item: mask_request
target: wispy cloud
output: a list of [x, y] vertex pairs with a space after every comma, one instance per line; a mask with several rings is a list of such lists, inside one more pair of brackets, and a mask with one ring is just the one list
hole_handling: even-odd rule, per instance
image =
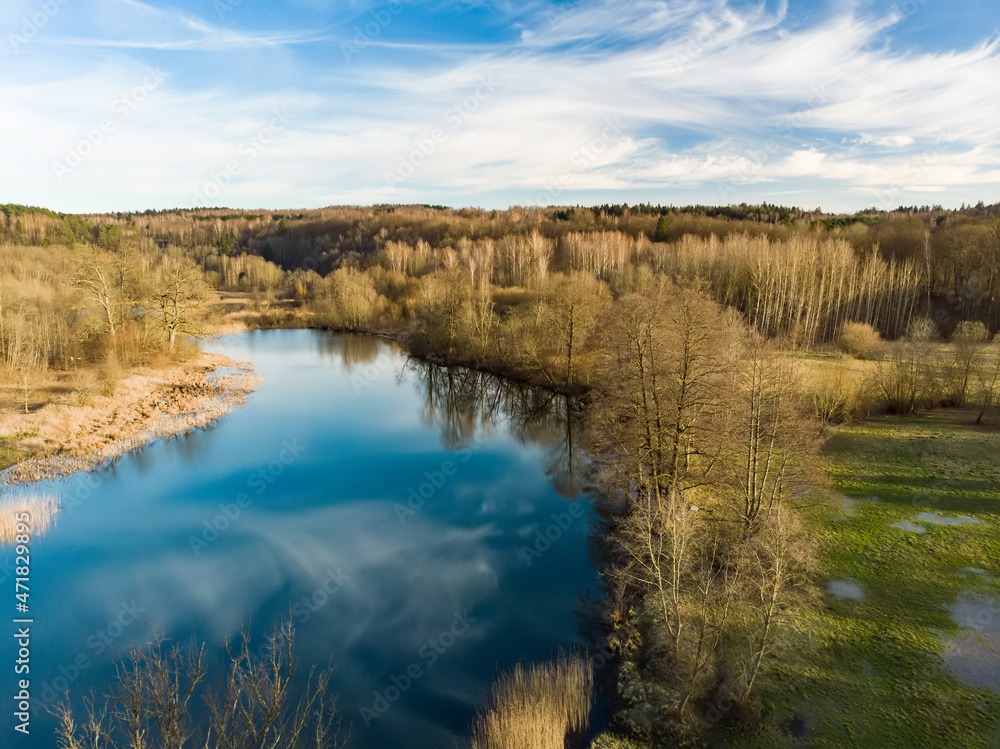
[[[277, 105], [296, 114], [288, 130], [230, 183], [219, 202], [252, 206], [413, 200], [502, 206], [533, 201], [559, 179], [558, 201], [571, 203], [593, 195], [679, 202], [760, 199], [776, 193], [820, 197], [826, 206], [859, 207], [887, 186], [899, 193], [938, 191], [944, 200], [994, 199], [1000, 181], [1000, 53], [996, 39], [971, 39], [963, 50], [894, 49], [891, 34], [914, 19], [865, 11], [864, 3], [804, 18], [785, 3], [744, 6], [696, 0], [681, 2], [582, 0], [576, 3], [470, 4], [457, 14], [400, 3], [359, 55], [344, 57], [339, 46], [357, 23], [384, 6], [352, 7], [348, 18], [322, 7], [307, 24], [293, 16], [282, 29], [255, 15], [227, 15], [224, 27], [186, 10], [128, 0], [114, 0], [119, 19], [91, 34], [47, 35], [44, 51], [15, 56], [20, 75], [2, 77], [0, 95], [9, 105], [0, 154], [5, 197], [73, 209], [183, 205], [216, 162], [223, 165]], [[61, 186], [47, 178], [49, 165], [95, 118], [94, 101], [109, 101], [154, 60], [170, 74], [135, 118], [122, 124], [99, 153]], [[385, 177], [437, 130], [445, 134], [410, 179], [389, 183]], [[496, 92], [471, 106], [485, 80]], [[456, 26], [448, 35], [436, 30], [443, 17]], [[613, 139], [603, 136], [610, 118], [618, 123]]]
[[321, 41], [328, 37], [304, 30], [281, 30], [264, 33], [236, 30], [212, 23], [201, 17], [168, 6], [158, 7], [136, 0], [110, 0], [109, 13], [102, 15], [105, 21], [95, 35], [55, 36], [44, 40], [47, 44], [58, 47], [82, 47], [116, 49], [221, 52], [234, 49], [309, 43]]

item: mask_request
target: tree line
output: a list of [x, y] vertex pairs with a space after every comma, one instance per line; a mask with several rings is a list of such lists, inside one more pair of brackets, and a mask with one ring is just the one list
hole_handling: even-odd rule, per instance
[[[854, 419], [876, 408], [905, 413], [932, 406], [974, 404], [981, 421], [1000, 397], [1000, 352], [997, 348], [1000, 224], [994, 216], [956, 212], [898, 213], [820, 228], [812, 215], [788, 221], [733, 219], [721, 213], [582, 209], [487, 211], [381, 206], [285, 214], [187, 212], [71, 217], [29, 210], [7, 213], [0, 255], [0, 353], [10, 377], [23, 376], [27, 409], [30, 371], [132, 364], [183, 352], [187, 337], [205, 331], [209, 290], [240, 293], [250, 300], [249, 324], [310, 326], [389, 335], [432, 361], [484, 370], [586, 397], [587, 444], [600, 467], [607, 562], [604, 630], [619, 663], [617, 727], [640, 742], [700, 741], [719, 711], [733, 718], [757, 714], [756, 694], [796, 649], [794, 620], [810, 607], [813, 556], [798, 508], [823, 493], [817, 457], [824, 422]], [[838, 348], [851, 358], [813, 378], [793, 366], [786, 351]], [[69, 225], [80, 229], [66, 245], [54, 242]], [[482, 388], [469, 381], [470, 398]], [[514, 682], [534, 682], [523, 672]]]

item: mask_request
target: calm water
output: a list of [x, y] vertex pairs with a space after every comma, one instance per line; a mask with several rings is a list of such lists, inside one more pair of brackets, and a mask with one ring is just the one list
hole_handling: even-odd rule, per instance
[[[108, 688], [117, 654], [157, 632], [186, 642], [194, 634], [215, 648], [248, 624], [257, 640], [284, 616], [293, 619], [303, 662], [336, 667], [333, 683], [354, 748], [459, 747], [490, 680], [515, 662], [543, 660], [580, 643], [579, 594], [596, 592], [596, 575], [587, 548], [592, 508], [578, 490], [585, 469], [562, 398], [481, 375], [409, 362], [389, 345], [367, 338], [302, 331], [268, 331], [219, 340], [211, 347], [254, 364], [267, 381], [243, 406], [212, 429], [150, 446], [100, 474], [51, 483], [64, 505], [54, 528], [34, 543], [32, 560], [33, 694], [37, 707], [68, 687], [75, 697]], [[10, 710], [3, 709], [3, 746], [52, 746], [51, 719], [37, 716], [30, 741], [10, 742]], [[376, 718], [362, 716], [362, 707], [377, 711], [407, 671], [421, 674]], [[539, 529], [556, 536], [550, 547], [536, 542]], [[14, 658], [7, 642], [2, 647], [5, 674]]]

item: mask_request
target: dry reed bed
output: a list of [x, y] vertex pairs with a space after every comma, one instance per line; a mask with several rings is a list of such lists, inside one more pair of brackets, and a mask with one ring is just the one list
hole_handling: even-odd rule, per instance
[[[95, 471], [153, 441], [182, 434], [210, 425], [244, 403], [248, 396], [264, 379], [253, 373], [250, 364], [237, 362], [217, 354], [203, 354], [195, 360], [194, 366], [169, 376], [136, 375], [124, 382], [115, 397], [97, 399], [92, 407], [61, 406], [49, 408], [40, 421], [30, 424], [45, 438], [49, 446], [44, 452], [0, 472], [0, 484], [17, 485], [66, 475], [80, 471]], [[231, 373], [221, 372], [221, 368], [230, 369]]]
[[0, 544], [12, 544], [17, 538], [17, 515], [27, 512], [31, 517], [32, 536], [37, 537], [48, 531], [55, 523], [60, 507], [57, 497], [47, 493], [25, 492], [10, 493], [0, 499]]
[[491, 691], [489, 707], [479, 713], [474, 727], [472, 749], [564, 749], [567, 734], [581, 732], [588, 727], [593, 695], [593, 676], [591, 663], [581, 658], [560, 657], [556, 662], [525, 667], [519, 664], [495, 684]]

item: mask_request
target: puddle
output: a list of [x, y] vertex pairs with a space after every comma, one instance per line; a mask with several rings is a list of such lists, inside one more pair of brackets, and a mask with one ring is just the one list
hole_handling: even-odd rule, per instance
[[844, 495], [837, 494], [834, 498], [834, 503], [840, 512], [838, 519], [853, 517], [856, 515], [858, 505], [861, 503], [876, 503], [881, 501], [879, 497], [874, 496], [866, 497], [848, 497]]
[[846, 579], [838, 579], [829, 581], [826, 586], [827, 592], [836, 599], [864, 600], [865, 596], [863, 588], [854, 580]]
[[915, 523], [909, 520], [905, 520], [890, 524], [891, 527], [900, 529], [904, 531], [923, 534], [927, 530], [922, 526]]
[[892, 523], [891, 527], [914, 533], [926, 533], [926, 528], [921, 523], [943, 526], [950, 526], [978, 524], [979, 520], [970, 516], [963, 516], [951, 517], [943, 516], [937, 513], [924, 512], [918, 514], [915, 520], [905, 520]]
[[961, 525], [970, 524], [979, 524], [979, 520], [970, 516], [948, 517], [942, 516], [936, 513], [931, 513], [925, 512], [917, 515], [917, 521], [943, 526]]
[[962, 592], [954, 603], [948, 606], [954, 621], [964, 632], [954, 635], [948, 635], [943, 638], [945, 648], [943, 656], [948, 666], [960, 681], [974, 687], [985, 688], [1000, 692], [1000, 598], [983, 593]]

